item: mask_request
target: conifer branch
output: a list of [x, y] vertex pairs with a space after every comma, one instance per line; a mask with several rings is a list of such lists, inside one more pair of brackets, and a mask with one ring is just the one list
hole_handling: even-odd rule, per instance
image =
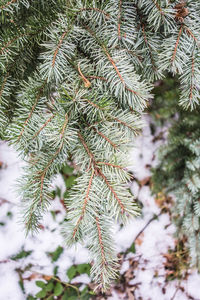
[[96, 164], [99, 165], [105, 165], [110, 166], [114, 168], [118, 168], [122, 170], [123, 170], [123, 166], [122, 168], [121, 166], [110, 163], [105, 162], [101, 162], [97, 161]]
[[122, 4], [122, 0], [119, 0], [119, 6], [118, 21], [118, 38], [121, 39], [121, 18]]
[[65, 31], [62, 35], [60, 39], [56, 49], [53, 55], [52, 66], [53, 67], [54, 67], [56, 59], [56, 57], [60, 48], [65, 37], [67, 33], [67, 31]]
[[[98, 237], [101, 250], [102, 262], [103, 266], [104, 265], [106, 264], [106, 260], [104, 252], [104, 248], [102, 238], [101, 229], [99, 221], [99, 219], [100, 218], [96, 217], [96, 226], [97, 224]], [[101, 275], [102, 277], [102, 274]]]
[[123, 121], [115, 117], [112, 117], [113, 119], [114, 120], [126, 127], [130, 129], [130, 130], [134, 130], [133, 129], [130, 125]]
[[47, 120], [43, 125], [42, 125], [38, 131], [34, 134], [33, 139], [37, 137], [40, 133], [48, 124], [48, 123], [52, 121], [52, 120], [55, 116], [55, 114], [54, 114], [48, 119]]
[[103, 108], [102, 108], [90, 100], [88, 99], [82, 99], [94, 107], [100, 110], [103, 110]]
[[3, 55], [5, 50], [16, 41], [22, 37], [23, 37], [26, 35], [24, 34], [21, 35], [16, 37], [12, 39], [4, 45], [3, 46], [0, 50], [0, 55]]
[[78, 132], [78, 136], [87, 153], [90, 158], [91, 161], [94, 165], [95, 168], [95, 160], [94, 156], [90, 151], [85, 141], [84, 140], [84, 139], [80, 132]]
[[156, 0], [152, 0], [152, 2], [153, 2], [160, 13], [162, 15], [164, 15], [164, 13], [160, 6], [157, 2]]
[[94, 126], [90, 127], [99, 135], [104, 139], [115, 149], [117, 149], [117, 145], [114, 143], [106, 136], [100, 131], [98, 131]]
[[101, 169], [98, 168], [98, 172], [103, 179], [110, 190], [114, 196], [115, 200], [116, 199], [118, 203], [121, 208], [121, 212], [123, 215], [125, 211], [126, 211], [124, 206], [121, 201], [117, 195], [117, 194], [110, 183], [108, 181], [106, 177], [101, 170]]
[[65, 120], [61, 131], [60, 138], [63, 139], [64, 133], [69, 120], [68, 115], [66, 112], [65, 116]]
[[89, 195], [92, 184], [92, 182], [94, 175], [94, 170], [93, 168], [92, 172], [88, 185], [86, 192], [82, 209], [81, 214], [75, 226], [73, 233], [73, 238], [75, 238], [76, 233], [81, 222], [84, 217], [85, 212], [88, 200], [89, 200]]
[[88, 8], [84, 7], [86, 8], [81, 8], [80, 12], [81, 11], [93, 11], [91, 10], [98, 12], [99, 12], [105, 15], [105, 16], [108, 20], [110, 17], [110, 15], [104, 11], [96, 7], [86, 7]]
[[27, 232], [32, 229], [31, 223], [32, 221], [33, 211], [33, 207], [32, 205], [30, 209], [30, 213], [28, 219], [28, 220], [25, 225], [26, 225], [27, 231]]
[[176, 42], [173, 53], [171, 60], [171, 63], [173, 63], [174, 59], [175, 59], [177, 50], [179, 43], [180, 38], [182, 33], [183, 28], [183, 24], [181, 24], [178, 34]]
[[44, 170], [42, 171], [40, 179], [41, 183], [40, 192], [40, 204], [42, 204], [43, 196], [44, 180], [48, 170], [53, 162], [56, 158], [62, 149], [64, 143], [63, 142], [62, 140], [60, 147], [59, 145], [59, 147], [56, 151], [54, 155], [50, 161], [48, 163]]
[[41, 184], [40, 191], [40, 203], [42, 203], [43, 195], [44, 180], [48, 170], [52, 164], [53, 162], [61, 151], [63, 147], [64, 143], [63, 138], [64, 134], [68, 121], [68, 116], [66, 113], [65, 118], [65, 120], [62, 128], [61, 131], [60, 137], [61, 141], [60, 145], [51, 159], [47, 164], [43, 171], [41, 172], [40, 177]]
[[131, 89], [130, 89], [127, 87], [123, 78], [119, 71], [119, 70], [116, 65], [116, 64], [110, 55], [108, 51], [104, 45], [103, 48], [103, 49], [108, 58], [108, 59], [112, 65], [116, 72], [120, 80], [125, 88], [126, 89], [132, 93], [136, 94], [137, 95], [139, 94], [135, 91]]
[[[200, 248], [200, 224], [199, 220], [200, 212], [199, 198], [200, 192], [200, 184], [199, 169], [200, 165], [199, 154], [199, 143], [200, 139], [199, 132], [199, 112], [198, 110], [188, 113], [180, 109], [178, 119], [174, 121], [173, 126], [170, 128], [166, 145], [160, 149], [160, 163], [154, 172], [153, 179], [154, 184], [159, 185], [159, 189], [164, 189], [165, 193], [173, 195], [174, 200], [174, 206], [172, 212], [172, 217], [177, 227], [177, 235], [181, 237], [183, 235], [187, 237], [187, 246], [189, 247], [191, 259], [191, 264], [200, 267], [200, 256], [196, 247]], [[190, 88], [187, 92], [190, 93]]]
[[187, 26], [184, 26], [184, 27], [190, 36], [192, 36], [192, 37], [196, 43], [197, 46], [200, 47], [200, 43], [193, 33], [192, 32]]
[[148, 39], [147, 41], [147, 36], [146, 36], [144, 24], [142, 26], [142, 31], [144, 36], [144, 40], [149, 50], [150, 58], [151, 58], [152, 66], [154, 69], [155, 71], [156, 69], [155, 64], [152, 53], [152, 49], [150, 45], [149, 44]]
[[12, 0], [8, 1], [5, 5], [1, 6], [0, 5], [0, 9], [4, 9], [11, 5], [12, 3], [16, 3], [18, 1], [16, 0]]
[[82, 143], [90, 158], [90, 163], [92, 163], [95, 171], [96, 175], [99, 175], [104, 181], [118, 203], [121, 208], [121, 212], [123, 215], [126, 210], [124, 206], [119, 198], [117, 194], [110, 183], [109, 182], [105, 175], [103, 174], [102, 170], [98, 167], [97, 166], [96, 160], [95, 160], [94, 156], [89, 149], [82, 136], [79, 132], [78, 135]]
[[24, 132], [25, 128], [27, 125], [32, 116], [33, 113], [36, 107], [41, 96], [43, 92], [44, 87], [46, 83], [46, 80], [45, 82], [39, 90], [38, 94], [37, 95], [34, 103], [28, 116], [23, 125], [19, 135], [17, 139], [18, 142], [21, 138]]

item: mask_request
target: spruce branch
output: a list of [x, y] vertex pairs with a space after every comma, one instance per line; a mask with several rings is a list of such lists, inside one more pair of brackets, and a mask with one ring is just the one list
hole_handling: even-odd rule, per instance
[[78, 229], [80, 223], [84, 216], [86, 208], [87, 203], [89, 199], [89, 193], [91, 188], [92, 182], [94, 175], [94, 170], [92, 170], [92, 172], [89, 182], [86, 193], [84, 200], [84, 203], [82, 209], [81, 214], [75, 226], [73, 233], [73, 238], [75, 238], [76, 233]]
[[171, 60], [172, 65], [173, 64], [176, 56], [177, 50], [179, 43], [183, 28], [183, 25], [181, 24], [178, 34], [176, 42], [173, 53]]
[[17, 141], [20, 140], [24, 132], [25, 128], [29, 121], [36, 107], [41, 96], [43, 92], [44, 86], [46, 84], [46, 80], [39, 90], [39, 92], [37, 93], [35, 101], [31, 109], [30, 113], [29, 113], [27, 118], [22, 126], [22, 128], [17, 139]]
[[46, 121], [39, 129], [34, 135], [33, 138], [34, 140], [40, 133], [48, 124], [48, 123], [52, 121], [52, 120], [55, 116], [55, 114], [52, 114]]

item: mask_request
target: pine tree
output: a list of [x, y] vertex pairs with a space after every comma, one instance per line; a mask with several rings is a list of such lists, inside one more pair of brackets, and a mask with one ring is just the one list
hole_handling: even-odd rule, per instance
[[195, 108], [199, 101], [199, 89], [198, 82], [200, 78], [199, 53], [199, 34], [200, 4], [194, 0], [185, 2], [162, 0], [134, 0], [130, 1], [120, 0], [80, 0], [76, 1], [52, 0], [3, 0], [0, 5], [0, 112], [0, 137], [11, 142], [27, 162], [24, 175], [20, 183], [22, 204], [27, 231], [38, 229], [43, 213], [47, 210], [51, 197], [49, 186], [54, 176], [71, 156], [82, 173], [72, 191], [70, 197], [66, 202], [67, 208], [67, 221], [63, 230], [68, 244], [83, 240], [88, 244], [94, 261], [92, 275], [96, 282], [104, 289], [110, 284], [110, 280], [116, 276], [117, 262], [112, 239], [112, 225], [114, 221], [126, 222], [130, 217], [138, 214], [138, 209], [129, 192], [125, 187], [130, 178], [127, 169], [127, 152], [134, 136], [138, 134], [141, 127], [140, 115], [151, 97], [152, 81], [164, 77], [166, 70], [179, 75], [181, 92], [180, 103], [187, 108]]

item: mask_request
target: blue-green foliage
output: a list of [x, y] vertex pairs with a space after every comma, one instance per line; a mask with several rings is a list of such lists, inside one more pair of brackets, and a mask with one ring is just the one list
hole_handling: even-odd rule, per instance
[[129, 177], [126, 167], [129, 163], [127, 159], [130, 144], [141, 128], [140, 116], [151, 96], [152, 82], [163, 77], [166, 71], [179, 75], [181, 89], [180, 102], [186, 108], [194, 109], [199, 103], [199, 83], [200, 79], [199, 56], [199, 18], [200, 6], [199, 1], [191, 0], [181, 4], [177, 1], [160, 0], [156, 1], [148, 0], [104, 0], [100, 1], [90, 0], [67, 1], [44, 0], [40, 1], [26, 0], [2, 0], [0, 7], [0, 138], [9, 140], [21, 154], [27, 162], [24, 175], [19, 184], [24, 218], [27, 231], [37, 231], [43, 215], [48, 208], [52, 198], [50, 188], [53, 176], [61, 170], [69, 157], [74, 161], [81, 174], [73, 186], [72, 190], [66, 200], [68, 211], [66, 224], [63, 230], [68, 244], [84, 240], [88, 245], [95, 262], [90, 272], [103, 290], [117, 274], [117, 259], [112, 238], [112, 225], [114, 221], [126, 222], [130, 216], [138, 215], [137, 206], [126, 187]]

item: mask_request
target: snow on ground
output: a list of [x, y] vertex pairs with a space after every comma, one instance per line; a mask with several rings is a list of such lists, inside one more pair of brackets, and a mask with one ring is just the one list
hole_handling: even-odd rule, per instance
[[[58, 198], [50, 206], [49, 211], [53, 210], [58, 212], [55, 217], [55, 221], [50, 212], [46, 214], [42, 223], [44, 229], [39, 232], [36, 236], [28, 236], [26, 239], [23, 225], [20, 221], [20, 215], [19, 200], [15, 192], [14, 187], [16, 184], [16, 180], [22, 173], [23, 164], [12, 147], [8, 147], [7, 143], [1, 142], [0, 147], [0, 160], [3, 164], [0, 173], [0, 222], [5, 225], [0, 227], [0, 281], [1, 293], [0, 300], [21, 300], [27, 298], [22, 292], [18, 284], [19, 278], [14, 269], [19, 268], [24, 269], [28, 264], [32, 264], [31, 270], [25, 273], [27, 277], [32, 273], [40, 273], [48, 275], [53, 274], [54, 267], [58, 265], [58, 275], [61, 280], [67, 281], [66, 271], [71, 265], [88, 262], [88, 250], [79, 245], [70, 249], [65, 249], [56, 263], [52, 263], [50, 258], [46, 253], [50, 251], [52, 252], [60, 245], [64, 247], [63, 239], [60, 233], [60, 229], [59, 224], [63, 219], [65, 215], [65, 210]], [[19, 252], [23, 249], [26, 251], [30, 251], [34, 250], [28, 257], [15, 261], [8, 259]], [[33, 282], [27, 281], [25, 285], [26, 291], [34, 294], [39, 290]], [[53, 184], [59, 186], [62, 192], [65, 190], [64, 183], [61, 176], [57, 176]], [[8, 213], [13, 215], [8, 218]]]
[[[132, 151], [131, 156], [132, 165], [130, 168], [137, 180], [131, 185], [131, 189], [136, 198], [143, 204], [142, 216], [133, 220], [126, 226], [120, 229], [117, 225], [115, 237], [116, 239], [118, 252], [123, 252], [132, 245], [133, 241], [135, 240], [136, 254], [130, 253], [124, 257], [120, 273], [127, 275], [132, 265], [135, 264], [134, 271], [130, 274], [128, 297], [124, 293], [120, 293], [113, 286], [112, 296], [107, 299], [114, 300], [126, 299], [147, 300], [181, 300], [190, 299], [189, 296], [196, 300], [200, 300], [200, 277], [196, 271], [192, 271], [187, 281], [180, 282], [176, 281], [171, 281], [166, 284], [165, 277], [165, 270], [164, 266], [165, 260], [163, 254], [167, 253], [169, 248], [173, 249], [174, 245], [174, 240], [173, 235], [175, 228], [170, 222], [169, 213], [164, 213], [160, 214], [160, 209], [157, 205], [152, 195], [148, 185], [139, 186], [138, 181], [142, 181], [150, 176], [150, 166], [154, 166], [156, 162], [154, 158], [154, 154], [161, 141], [153, 142], [153, 137], [151, 134], [149, 126], [146, 126], [141, 136], [136, 139], [135, 147]], [[53, 202], [49, 210], [56, 210], [57, 214], [53, 217], [51, 212], [47, 213], [42, 224], [43, 228], [38, 235], [25, 237], [22, 224], [19, 223], [19, 200], [14, 190], [14, 185], [16, 180], [22, 173], [22, 168], [23, 164], [17, 156], [16, 152], [4, 142], [0, 142], [0, 160], [3, 164], [0, 170], [0, 225], [0, 245], [0, 281], [1, 293], [0, 300], [23, 300], [27, 298], [18, 285], [19, 277], [16, 271], [17, 267], [23, 269], [29, 264], [32, 264], [31, 269], [25, 273], [28, 278], [33, 272], [49, 275], [53, 274], [54, 267], [58, 266], [58, 275], [61, 280], [67, 281], [66, 270], [73, 264], [88, 262], [88, 250], [79, 245], [77, 248], [65, 249], [57, 261], [53, 263], [46, 252], [52, 252], [60, 245], [64, 247], [63, 241], [59, 229], [59, 223], [63, 220], [65, 213], [64, 207], [57, 197]], [[26, 251], [33, 251], [30, 255], [17, 261], [10, 260], [10, 257], [18, 253], [23, 249]], [[35, 286], [34, 281], [27, 281], [25, 283], [26, 294], [30, 293], [34, 294], [40, 289]], [[59, 186], [63, 194], [65, 189], [62, 177], [58, 175], [54, 182], [54, 186]], [[86, 276], [81, 276], [79, 281], [88, 283], [90, 279]], [[139, 232], [150, 222], [144, 231], [136, 238]], [[131, 287], [134, 292], [134, 298], [131, 293]], [[184, 288], [178, 290], [179, 285]], [[152, 220], [155, 215], [159, 216]], [[148, 116], [146, 120], [148, 125]]]

